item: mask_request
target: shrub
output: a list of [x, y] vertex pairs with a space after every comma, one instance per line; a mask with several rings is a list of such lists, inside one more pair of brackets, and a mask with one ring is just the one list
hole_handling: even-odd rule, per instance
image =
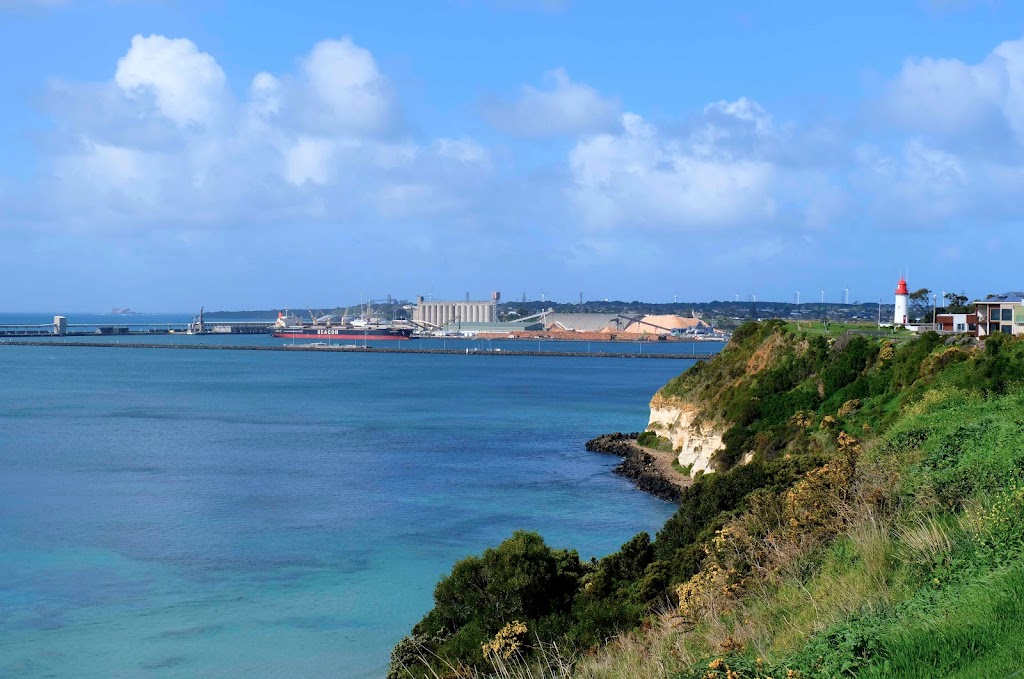
[[679, 508], [658, 533], [654, 545], [655, 556], [659, 559], [669, 561], [679, 550], [692, 544], [697, 538], [722, 512], [736, 508], [749, 493], [772, 483], [776, 478], [762, 463], [754, 462], [723, 473], [701, 476], [693, 485], [683, 490]]
[[829, 362], [821, 374], [826, 397], [830, 396], [857, 379], [877, 353], [878, 349], [877, 344], [859, 336], [851, 339], [841, 348], [839, 344], [834, 348], [835, 356], [830, 358]]
[[636, 440], [638, 445], [668, 452], [672, 452], [672, 444], [670, 440], [660, 435], [653, 431], [647, 430], [639, 434]]
[[[472, 556], [457, 562], [449, 575], [442, 578], [434, 589], [435, 606], [413, 630], [415, 637], [427, 643], [428, 657], [439, 656], [450, 663], [476, 667], [484, 661], [483, 649], [508, 624], [518, 620], [533, 629], [544, 627], [549, 634], [564, 632], [565, 622], [558, 623], [570, 610], [585, 569], [575, 551], [550, 549], [537, 533], [518, 531], [496, 548], [486, 549], [481, 557]], [[425, 668], [422, 676], [430, 676]]]

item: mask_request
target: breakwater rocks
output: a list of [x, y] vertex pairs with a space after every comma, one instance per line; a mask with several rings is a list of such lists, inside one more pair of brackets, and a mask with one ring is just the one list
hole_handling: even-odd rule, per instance
[[626, 434], [617, 432], [600, 436], [585, 442], [588, 451], [610, 454], [623, 458], [623, 462], [616, 466], [614, 473], [631, 480], [637, 488], [664, 500], [678, 504], [681, 494], [681, 485], [668, 478], [653, 456], [635, 444], [639, 432]]
[[353, 346], [272, 345], [173, 344], [169, 343], [62, 341], [58, 340], [42, 341], [0, 340], [0, 347], [15, 346], [76, 347], [136, 349], [215, 350], [248, 351], [269, 351], [347, 353], [408, 354], [434, 354], [484, 356], [529, 356], [603, 358], [668, 359], [702, 361], [711, 359], [711, 354], [590, 352], [568, 351], [537, 351], [503, 350], [486, 351], [469, 348], [455, 349], [445, 349], [402, 347], [389, 348]]

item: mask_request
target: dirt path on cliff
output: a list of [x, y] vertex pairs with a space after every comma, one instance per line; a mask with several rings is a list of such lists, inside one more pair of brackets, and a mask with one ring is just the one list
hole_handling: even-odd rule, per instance
[[647, 453], [654, 459], [656, 467], [663, 478], [681, 489], [688, 487], [693, 484], [693, 479], [679, 471], [674, 467], [673, 462], [677, 460], [677, 454], [643, 446], [637, 445], [635, 441], [632, 442], [635, 447]]

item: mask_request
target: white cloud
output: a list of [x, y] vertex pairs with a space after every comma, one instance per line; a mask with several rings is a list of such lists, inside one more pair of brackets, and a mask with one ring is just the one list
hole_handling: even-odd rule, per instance
[[456, 205], [465, 206], [470, 197], [458, 195], [486, 183], [490, 168], [489, 152], [470, 139], [442, 138], [421, 143], [400, 134], [396, 98], [370, 52], [347, 38], [317, 42], [293, 74], [258, 73], [248, 85], [243, 101], [233, 99], [223, 68], [190, 40], [153, 35], [133, 38], [111, 81], [104, 83], [51, 82], [46, 101], [63, 145], [51, 158], [48, 176], [40, 178], [36, 209], [53, 221], [85, 230], [207, 229], [293, 218], [365, 221], [439, 214]]
[[179, 125], [208, 125], [214, 122], [224, 98], [226, 77], [222, 69], [210, 55], [199, 51], [195, 44], [187, 39], [170, 39], [157, 35], [146, 37], [137, 35], [132, 38], [130, 51], [118, 62], [114, 80], [128, 97], [136, 99], [151, 98], [157, 112]]
[[486, 166], [490, 164], [490, 153], [483, 147], [469, 139], [440, 138], [434, 142], [433, 146], [439, 156], [454, 159], [466, 164], [472, 164]]
[[333, 141], [326, 139], [320, 139], [308, 137], [300, 137], [286, 152], [284, 174], [285, 178], [292, 184], [301, 185], [307, 182], [320, 185], [325, 185], [330, 181], [332, 174], [332, 157], [335, 151]]
[[316, 44], [310, 53], [301, 63], [301, 77], [294, 85], [293, 96], [300, 100], [300, 116], [306, 124], [323, 131], [334, 133], [375, 134], [387, 131], [394, 125], [397, 114], [390, 84], [380, 72], [371, 53], [353, 42], [348, 36], [338, 40], [324, 40]]
[[948, 225], [966, 219], [978, 224], [1009, 219], [1020, 219], [1024, 212], [1017, 197], [1024, 191], [1024, 165], [1000, 163], [989, 159], [976, 159], [931, 146], [919, 139], [910, 139], [896, 152], [888, 153], [875, 146], [865, 145], [857, 151], [857, 166], [852, 172], [852, 180], [855, 188], [864, 199], [868, 213], [887, 226], [931, 227]]
[[[376, 228], [406, 240], [426, 226], [447, 233], [509, 233], [522, 240], [553, 241], [553, 252], [570, 241], [603, 244], [656, 243], [669, 236], [721, 235], [722, 240], [740, 233], [762, 244], [818, 235], [844, 220], [925, 226], [975, 218], [981, 222], [1024, 217], [1018, 197], [1024, 190], [1024, 166], [1018, 153], [980, 154], [972, 143], [993, 118], [1016, 140], [1024, 41], [1002, 44], [979, 65], [925, 60], [910, 62], [885, 90], [885, 114], [914, 133], [894, 136], [890, 125], [878, 139], [861, 129], [820, 120], [801, 125], [777, 119], [750, 97], [713, 101], [679, 121], [655, 124], [634, 113], [618, 114], [618, 104], [556, 70], [543, 90], [524, 88], [523, 96], [499, 111], [507, 130], [524, 135], [577, 134], [570, 151], [551, 165], [515, 167], [515, 149], [492, 150], [456, 133], [424, 139], [413, 137], [402, 124], [401, 103], [371, 52], [347, 37], [318, 42], [287, 72], [262, 72], [232, 87], [217, 60], [188, 39], [136, 35], [108, 81], [99, 83], [51, 82], [44, 102], [56, 128], [35, 190], [4, 190], [4, 213], [92, 232], [132, 230], [198, 234], [221, 228], [319, 221], [331, 228]], [[600, 250], [595, 247], [577, 250], [582, 258]]]
[[878, 214], [900, 214], [901, 225], [945, 220], [955, 215], [968, 181], [968, 176], [961, 162], [952, 154], [926, 146], [918, 139], [906, 143], [899, 154], [886, 154], [876, 147], [866, 146], [859, 150], [858, 157], [861, 167], [856, 178], [865, 194], [872, 197], [872, 207]]
[[[773, 223], [788, 199], [780, 194], [782, 172], [777, 164], [759, 155], [756, 146], [741, 147], [731, 142], [736, 133], [729, 128], [707, 119], [684, 137], [666, 135], [636, 114], [625, 114], [622, 119], [623, 133], [594, 135], [581, 140], [570, 153], [570, 164], [573, 180], [570, 196], [585, 223], [598, 228], [655, 228], [679, 231], [718, 230]], [[757, 104], [745, 100], [712, 104], [705, 113], [730, 117], [755, 136], [768, 134], [771, 122]]]
[[592, 87], [571, 81], [564, 69], [559, 68], [548, 72], [543, 76], [547, 88], [539, 89], [526, 85], [515, 101], [494, 100], [484, 104], [483, 111], [488, 121], [497, 128], [510, 134], [523, 137], [542, 137], [588, 133], [608, 129], [614, 126], [618, 118], [620, 107], [617, 100], [604, 97]]
[[1024, 145], [1024, 39], [1001, 43], [984, 60], [974, 65], [955, 59], [922, 58], [905, 62], [901, 71], [886, 87], [878, 106], [887, 120], [899, 126], [931, 137], [941, 142], [992, 149], [1009, 141], [1017, 145]]
[[[1024, 218], [1024, 208], [1016, 198], [1024, 189], [1024, 166], [1020, 155], [1024, 147], [1024, 39], [1001, 42], [984, 59], [974, 64], [955, 59], [926, 57], [906, 61], [897, 76], [885, 84], [880, 97], [872, 104], [881, 117], [882, 140], [863, 140], [851, 142], [857, 149], [850, 171], [852, 183], [872, 217], [893, 224], [924, 227], [941, 226], [968, 220], [975, 224], [996, 223]], [[893, 140], [893, 127], [907, 135]]]
[[250, 107], [255, 114], [262, 118], [270, 117], [279, 113], [282, 105], [282, 87], [280, 81], [269, 73], [261, 72], [254, 77], [250, 85], [249, 92]]
[[842, 166], [836, 163], [833, 134], [813, 134], [789, 124], [779, 125], [758, 102], [742, 97], [735, 100], [712, 102], [682, 124], [657, 126], [630, 112], [622, 116], [622, 132], [593, 135], [581, 139], [570, 153], [571, 186], [567, 193], [583, 223], [592, 228], [606, 231], [703, 234], [744, 232], [761, 236], [778, 232], [821, 231], [847, 215], [851, 207]]

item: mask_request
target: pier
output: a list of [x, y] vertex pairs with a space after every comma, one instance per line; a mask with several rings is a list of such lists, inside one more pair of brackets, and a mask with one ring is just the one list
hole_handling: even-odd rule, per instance
[[25, 346], [56, 348], [76, 347], [95, 348], [186, 350], [313, 352], [330, 353], [416, 354], [436, 354], [478, 356], [522, 356], [667, 359], [704, 361], [712, 358], [715, 354], [685, 353], [639, 353], [499, 350], [489, 351], [474, 349], [445, 349], [401, 347], [327, 346], [297, 345], [266, 346], [244, 345], [164, 344], [138, 342], [126, 343], [107, 342], [2, 340], [0, 347]]
[[269, 333], [275, 321], [266, 321], [204, 320], [202, 311], [197, 319], [189, 323], [69, 323], [65, 316], [55, 316], [52, 323], [36, 324], [0, 324], [0, 338], [16, 337], [72, 337], [189, 334], [264, 334]]

